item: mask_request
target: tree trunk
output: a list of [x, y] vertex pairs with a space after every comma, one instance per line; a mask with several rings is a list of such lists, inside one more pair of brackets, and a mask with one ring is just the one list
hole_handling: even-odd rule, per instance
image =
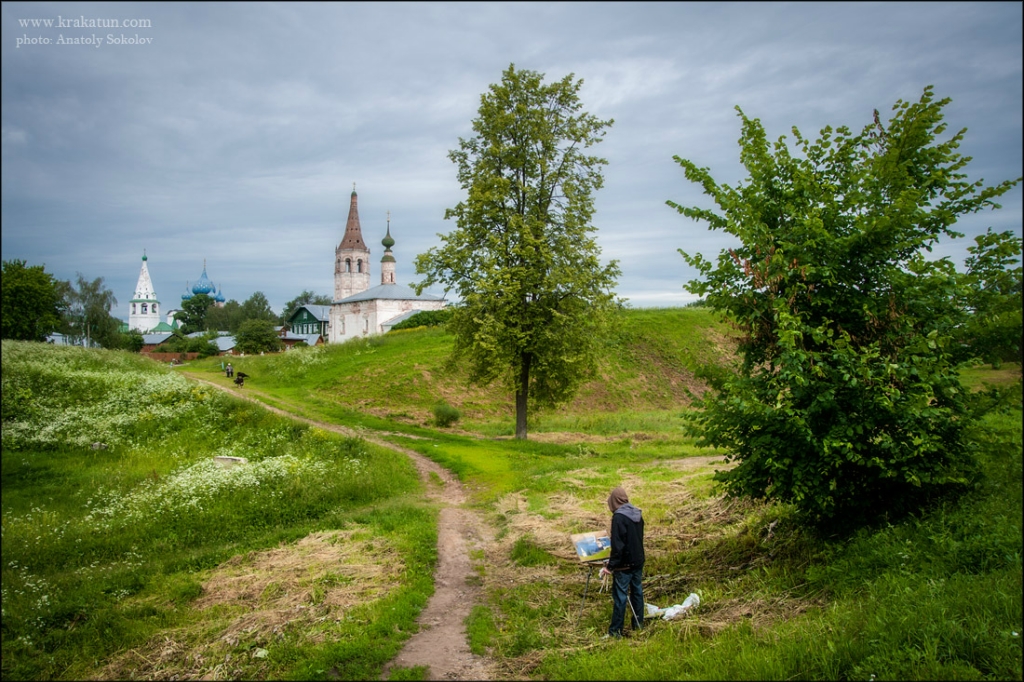
[[531, 357], [527, 354], [522, 359], [519, 386], [516, 392], [516, 422], [515, 439], [527, 440], [527, 407], [530, 364]]

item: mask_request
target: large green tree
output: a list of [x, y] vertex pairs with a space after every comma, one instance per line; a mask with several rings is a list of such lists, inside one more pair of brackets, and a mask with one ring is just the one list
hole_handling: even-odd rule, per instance
[[66, 303], [67, 282], [55, 279], [53, 275], [46, 272], [43, 265], [27, 266], [25, 260], [2, 260], [2, 315], [0, 327], [4, 339], [41, 341], [60, 326]]
[[461, 300], [446, 327], [455, 335], [454, 358], [468, 358], [471, 382], [486, 384], [500, 378], [515, 394], [516, 438], [527, 438], [527, 408], [555, 405], [571, 397], [593, 368], [596, 335], [614, 301], [612, 290], [619, 271], [616, 263], [601, 264], [599, 248], [593, 236], [594, 192], [602, 186], [604, 160], [586, 151], [601, 140], [612, 123], [583, 112], [579, 92], [583, 82], [572, 75], [545, 85], [542, 74], [509, 66], [499, 83], [490, 86], [473, 121], [474, 137], [459, 140], [459, 148], [449, 153], [467, 197], [444, 215], [457, 221], [457, 229], [440, 237], [444, 244], [416, 257], [416, 272], [427, 277], [417, 285], [418, 292], [436, 282], [456, 291]]
[[258, 290], [241, 304], [242, 315], [244, 320], [265, 320], [275, 324], [279, 324], [279, 319], [276, 313], [272, 309], [266, 296]]
[[226, 302], [221, 308], [213, 304], [207, 309], [205, 323], [207, 329], [236, 333], [244, 318], [241, 305], [237, 300], [231, 299]]
[[271, 321], [262, 319], [249, 319], [242, 323], [238, 331], [235, 335], [235, 350], [241, 353], [254, 354], [265, 352], [275, 352], [282, 349], [283, 343], [277, 334]]
[[64, 329], [71, 343], [84, 343], [88, 347], [94, 342], [105, 348], [116, 348], [121, 346], [120, 330], [121, 322], [109, 313], [117, 301], [112, 291], [106, 287], [103, 276], [88, 281], [81, 273], [76, 273], [76, 283], [67, 290], [67, 305], [64, 316], [65, 324]]
[[206, 317], [214, 301], [209, 295], [200, 293], [192, 296], [182, 303], [182, 310], [173, 315], [181, 324], [181, 333], [186, 334], [207, 330]]
[[878, 116], [859, 133], [825, 127], [813, 143], [793, 129], [797, 152], [792, 154], [784, 136], [771, 144], [760, 122], [741, 112], [740, 158], [750, 177], [733, 187], [716, 183], [708, 169], [676, 156], [688, 180], [700, 184], [719, 210], [670, 204], [685, 215], [735, 236], [740, 245], [720, 252], [715, 264], [698, 255], [682, 254], [702, 276], [686, 285], [743, 330], [741, 371], [718, 376], [691, 423], [702, 444], [722, 447], [738, 466], [718, 475], [731, 493], [791, 502], [812, 521], [829, 528], [867, 522], [881, 513], [909, 511], [932, 496], [961, 489], [969, 480], [974, 463], [965, 436], [969, 415], [956, 371], [955, 331], [964, 318], [956, 304], [964, 283], [949, 260], [924, 257], [939, 239], [963, 236], [953, 230], [958, 217], [999, 206], [992, 201], [1019, 181], [1005, 181], [993, 187], [969, 181], [963, 169], [970, 159], [956, 152], [966, 130], [939, 139], [947, 129], [941, 112], [949, 99], [935, 100], [929, 86], [917, 102], [898, 101], [887, 124]]

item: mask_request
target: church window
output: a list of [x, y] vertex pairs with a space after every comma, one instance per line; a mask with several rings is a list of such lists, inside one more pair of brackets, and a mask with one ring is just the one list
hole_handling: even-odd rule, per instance
[[357, 259], [357, 272], [362, 273], [363, 271], [362, 266], [363, 268], [363, 264], [361, 259]]
[[136, 314], [137, 310], [136, 309], [136, 304], [134, 303], [132, 303], [132, 314]]
[[351, 259], [346, 259], [345, 264], [345, 272], [351, 272]]
[[153, 314], [157, 314], [158, 310], [157, 309], [157, 305], [155, 302], [152, 306], [152, 312]]
[[141, 313], [143, 314], [147, 314], [147, 304], [145, 303], [143, 303], [141, 307]]

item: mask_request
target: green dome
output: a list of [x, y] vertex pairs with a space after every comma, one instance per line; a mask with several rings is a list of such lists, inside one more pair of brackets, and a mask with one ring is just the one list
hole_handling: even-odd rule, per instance
[[385, 237], [382, 241], [382, 245], [387, 249], [389, 249], [395, 244], [395, 240], [391, 237], [390, 233], [389, 226], [388, 227], [387, 233]]

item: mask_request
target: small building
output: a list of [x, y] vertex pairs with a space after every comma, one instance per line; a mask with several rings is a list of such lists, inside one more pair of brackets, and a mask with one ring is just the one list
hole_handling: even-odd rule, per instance
[[308, 304], [299, 307], [285, 320], [285, 324], [291, 333], [308, 335], [315, 334], [327, 338], [329, 333], [331, 306]]

